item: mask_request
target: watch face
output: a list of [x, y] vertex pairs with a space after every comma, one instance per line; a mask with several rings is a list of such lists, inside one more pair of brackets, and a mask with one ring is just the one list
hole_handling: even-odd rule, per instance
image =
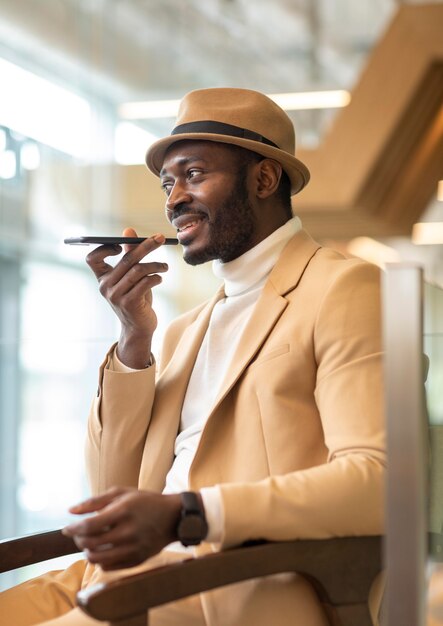
[[177, 527], [177, 535], [182, 544], [186, 546], [193, 545], [198, 545], [206, 536], [208, 532], [208, 527], [203, 506], [197, 494], [193, 492], [183, 492], [181, 495], [182, 505], [181, 518]]
[[178, 527], [178, 536], [183, 545], [198, 545], [206, 536], [208, 528], [207, 529], [207, 524], [204, 518], [197, 514], [186, 514], [180, 521]]

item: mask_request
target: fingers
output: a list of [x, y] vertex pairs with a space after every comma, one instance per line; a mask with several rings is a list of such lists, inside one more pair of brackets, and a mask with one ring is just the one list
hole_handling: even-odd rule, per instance
[[121, 278], [117, 283], [111, 282], [113, 283], [117, 293], [124, 293], [137, 284], [144, 278], [148, 278], [157, 274], [166, 272], [168, 270], [168, 266], [166, 263], [153, 261], [148, 263], [138, 263], [130, 267], [124, 274], [124, 282]]
[[102, 537], [104, 535], [125, 516], [121, 510], [109, 507], [108, 509], [105, 509], [96, 515], [81, 520], [67, 526], [63, 530], [63, 534], [78, 538], [96, 536]]
[[116, 511], [110, 508], [106, 512], [106, 507], [110, 507], [110, 505], [127, 492], [127, 490], [116, 488], [112, 488], [103, 494], [88, 499], [69, 508], [70, 512], [78, 515], [92, 513], [103, 511], [95, 516], [87, 518], [69, 525], [62, 529], [62, 533], [69, 536], [92, 534], [101, 534], [105, 531], [121, 517]]
[[108, 546], [98, 550], [85, 550], [85, 555], [89, 562], [95, 564], [99, 564], [103, 570], [110, 570], [121, 569], [135, 566], [147, 559], [152, 553], [146, 548], [141, 550], [132, 543], [117, 546], [110, 544]]
[[139, 264], [131, 267], [123, 278], [114, 285], [114, 282], [105, 278], [100, 281], [100, 292], [112, 305], [127, 306], [132, 301], [143, 297], [149, 290], [162, 282], [162, 278], [159, 274], [166, 272], [168, 268], [167, 264], [154, 262], [147, 264]]
[[[138, 236], [136, 231], [132, 228], [125, 228], [123, 231], [122, 235], [125, 237], [136, 237]], [[130, 251], [134, 246], [128, 244], [124, 244], [123, 247], [125, 253]]]
[[109, 272], [112, 271], [113, 267], [107, 263], [106, 263], [104, 259], [109, 256], [115, 256], [121, 253], [122, 247], [116, 244], [114, 245], [107, 245], [101, 246], [87, 255], [86, 257], [86, 261], [94, 273], [97, 279]]
[[129, 269], [140, 263], [144, 257], [158, 248], [164, 243], [165, 239], [164, 235], [155, 235], [152, 237], [148, 238], [136, 246], [127, 246], [131, 248], [122, 258], [114, 268], [113, 277], [114, 281], [117, 282], [127, 273]]
[[74, 535], [75, 541], [79, 548], [83, 550], [87, 550], [91, 552], [100, 552], [122, 545], [135, 544], [135, 538], [133, 528], [129, 520], [123, 518], [120, 520], [113, 520], [117, 522], [114, 526], [102, 525], [103, 520], [101, 520], [100, 525], [94, 529], [89, 526], [86, 532], [83, 532], [81, 523], [76, 527], [80, 529]]
[[103, 508], [109, 504], [122, 494], [127, 492], [125, 490], [117, 488], [113, 488], [100, 495], [89, 498], [69, 508], [69, 512], [76, 514], [82, 514], [94, 512]]
[[[100, 246], [87, 255], [86, 261], [94, 273], [98, 280], [107, 274], [112, 272], [114, 282], [117, 282], [125, 275], [129, 268], [140, 262], [143, 258], [163, 244], [165, 240], [164, 236], [160, 234], [148, 238], [136, 246], [132, 245], [126, 248], [130, 248], [115, 267], [111, 266], [104, 261], [105, 257], [116, 255], [121, 252], [121, 246], [115, 245]], [[126, 229], [134, 232], [132, 229]]]
[[112, 527], [106, 526], [102, 527], [101, 524], [105, 522], [105, 518], [100, 514], [101, 519], [100, 530], [88, 524], [86, 533], [82, 535], [82, 524], [80, 523], [73, 537], [76, 544], [80, 550], [84, 551], [86, 558], [92, 563], [97, 563], [104, 569], [118, 569], [133, 566], [145, 560], [149, 555], [147, 546], [141, 546], [135, 535], [133, 526], [128, 519], [116, 520], [116, 525]]
[[85, 551], [85, 555], [89, 562], [93, 564], [99, 564], [102, 570], [107, 571], [129, 568], [139, 564], [144, 561], [147, 557], [140, 557], [138, 552], [130, 546], [124, 546], [117, 548], [112, 547], [112, 550], [104, 552], [103, 551], [95, 553], [89, 551]]
[[[132, 317], [134, 306], [140, 315], [146, 303], [150, 304], [152, 298], [150, 290], [162, 282], [160, 274], [167, 271], [169, 266], [165, 263], [156, 262], [140, 263], [144, 257], [164, 243], [164, 235], [156, 235], [135, 246], [128, 246], [131, 248], [113, 268], [103, 260], [109, 253], [116, 254], [114, 248], [101, 247], [89, 254], [86, 260], [98, 279], [102, 296], [110, 303], [122, 321]], [[126, 229], [126, 233], [134, 233], [133, 229]]]

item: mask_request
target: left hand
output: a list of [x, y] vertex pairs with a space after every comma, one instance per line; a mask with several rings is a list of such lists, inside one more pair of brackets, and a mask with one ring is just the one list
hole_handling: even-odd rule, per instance
[[177, 539], [176, 530], [180, 515], [181, 507], [180, 495], [167, 495], [130, 488], [113, 488], [99, 496], [91, 498], [69, 509], [71, 513], [78, 514], [97, 513], [92, 516], [71, 524], [63, 529], [64, 534], [72, 537], [79, 548], [84, 550], [89, 561], [100, 565], [105, 571], [135, 566], [159, 552], [167, 545]]

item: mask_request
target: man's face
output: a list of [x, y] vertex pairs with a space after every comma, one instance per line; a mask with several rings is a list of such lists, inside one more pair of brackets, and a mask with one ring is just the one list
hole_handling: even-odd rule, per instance
[[205, 141], [182, 141], [172, 146], [167, 152], [160, 175], [162, 187], [167, 195], [166, 208], [167, 218], [177, 230], [177, 236], [184, 250], [184, 260], [192, 266], [216, 259], [226, 262], [233, 260], [258, 243], [257, 230], [257, 216], [249, 201], [248, 169], [237, 153], [224, 144]]

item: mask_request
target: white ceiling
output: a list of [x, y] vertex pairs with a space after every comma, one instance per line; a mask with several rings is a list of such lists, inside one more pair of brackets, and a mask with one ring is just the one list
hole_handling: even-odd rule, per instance
[[[212, 86], [236, 86], [255, 89], [269, 93], [323, 89], [352, 89], [371, 51], [391, 19], [401, 0], [0, 0], [0, 56], [80, 92], [116, 110], [119, 103], [136, 100], [178, 98], [191, 89]], [[294, 114], [299, 146], [312, 146], [319, 142], [334, 115], [334, 111], [305, 111]], [[428, 268], [441, 267], [441, 248], [434, 246], [430, 250], [418, 249], [403, 241], [409, 252], [402, 254], [403, 259], [418, 254]], [[168, 134], [173, 121], [167, 120], [145, 127], [155, 133]], [[430, 207], [434, 219], [442, 219], [441, 202]], [[408, 4], [428, 4], [420, 0]]]
[[[177, 98], [193, 88], [213, 86], [236, 86], [261, 90], [268, 93], [338, 88], [352, 88], [370, 51], [392, 16], [398, 3], [393, 0], [41, 0], [3, 0], [0, 4], [0, 55], [93, 96], [107, 99], [112, 106], [130, 100]], [[297, 125], [302, 143], [313, 145], [328, 123], [332, 112], [310, 112], [297, 113]], [[154, 132], [169, 132], [170, 122], [162, 122], [151, 128]]]

